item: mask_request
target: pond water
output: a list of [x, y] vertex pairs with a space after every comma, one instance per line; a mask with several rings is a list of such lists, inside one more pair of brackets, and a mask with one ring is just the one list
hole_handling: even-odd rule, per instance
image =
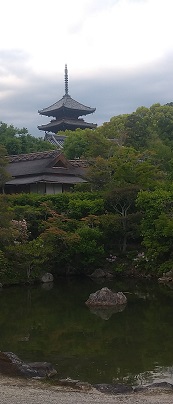
[[[127, 281], [119, 282], [115, 280], [99, 284], [89, 279], [60, 279], [52, 287], [48, 285], [39, 286], [3, 288], [0, 292], [0, 351], [12, 351], [25, 361], [47, 361], [52, 363], [58, 371], [58, 376], [75, 378], [93, 383], [103, 383], [122, 382], [134, 384], [145, 384], [149, 382], [166, 380], [173, 383], [173, 291], [164, 285], [153, 284], [149, 281], [144, 283], [139, 283], [135, 281]], [[85, 303], [90, 293], [94, 292], [105, 285], [115, 291], [124, 291], [129, 301], [123, 311], [110, 313], [91, 312]]]

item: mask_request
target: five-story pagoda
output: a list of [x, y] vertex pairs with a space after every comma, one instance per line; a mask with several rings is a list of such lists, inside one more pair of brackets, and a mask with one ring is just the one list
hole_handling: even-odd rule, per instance
[[49, 123], [44, 125], [38, 126], [38, 129], [47, 132], [51, 132], [55, 134], [61, 131], [70, 130], [74, 130], [78, 128], [83, 129], [87, 128], [94, 129], [98, 125], [91, 123], [85, 122], [84, 119], [80, 118], [81, 116], [90, 114], [95, 112], [96, 108], [91, 108], [80, 103], [71, 98], [68, 92], [68, 74], [67, 65], [65, 65], [65, 95], [58, 101], [52, 105], [48, 107], [38, 111], [39, 114], [54, 118]]

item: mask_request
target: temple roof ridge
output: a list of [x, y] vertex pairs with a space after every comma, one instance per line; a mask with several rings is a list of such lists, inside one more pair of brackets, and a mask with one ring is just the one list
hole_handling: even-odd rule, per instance
[[62, 109], [63, 107], [69, 110], [80, 111], [82, 116], [83, 115], [89, 114], [95, 112], [96, 108], [92, 108], [80, 103], [72, 98], [69, 94], [65, 94], [62, 98], [53, 104], [48, 107], [38, 111], [39, 114], [44, 115], [51, 116], [55, 116], [50, 114], [53, 113], [55, 111]]

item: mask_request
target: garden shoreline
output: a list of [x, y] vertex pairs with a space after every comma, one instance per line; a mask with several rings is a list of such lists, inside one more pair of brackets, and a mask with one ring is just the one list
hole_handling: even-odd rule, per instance
[[37, 404], [57, 404], [73, 404], [74, 402], [77, 404], [91, 404], [91, 402], [95, 404], [100, 404], [100, 402], [107, 404], [163, 404], [172, 404], [173, 400], [173, 392], [160, 390], [148, 391], [128, 394], [110, 395], [102, 393], [93, 388], [88, 391], [79, 391], [65, 387], [48, 385], [47, 383], [36, 380], [31, 380], [16, 378], [12, 378], [0, 375], [0, 404], [27, 404], [35, 404], [37, 401]]

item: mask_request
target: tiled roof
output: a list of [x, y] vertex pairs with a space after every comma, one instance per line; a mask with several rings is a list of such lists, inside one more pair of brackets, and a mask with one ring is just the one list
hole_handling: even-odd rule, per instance
[[60, 155], [61, 154], [61, 150], [55, 150], [51, 151], [37, 152], [25, 154], [13, 155], [8, 156], [8, 161], [11, 162], [27, 161], [38, 160], [43, 159], [54, 158]]
[[14, 178], [10, 180], [5, 184], [8, 185], [23, 185], [36, 183], [41, 182], [53, 183], [66, 184], [76, 184], [85, 182], [87, 181], [77, 176], [73, 175], [65, 176], [67, 175], [62, 176], [50, 175], [40, 175], [38, 176], [33, 176]]
[[58, 120], [54, 119], [49, 123], [44, 125], [38, 126], [39, 131], [40, 130], [49, 131], [55, 132], [55, 133], [61, 130], [63, 131], [67, 129], [72, 130], [75, 128], [79, 128], [83, 129], [87, 128], [92, 129], [96, 128], [98, 126], [95, 124], [86, 122], [82, 119], [64, 119]]
[[8, 183], [12, 183], [15, 176], [15, 180], [21, 178], [25, 182], [26, 177], [34, 178], [35, 176], [46, 175], [50, 178], [54, 178], [55, 182], [55, 175], [58, 183], [61, 177], [64, 176], [68, 179], [68, 184], [71, 180], [67, 177], [84, 176], [84, 166], [79, 164], [74, 164], [74, 161], [70, 161], [66, 159], [60, 150], [52, 150], [54, 151], [32, 153], [19, 155], [9, 156], [9, 163], [7, 169], [13, 178]]
[[67, 94], [68, 95], [64, 95], [63, 98], [58, 101], [52, 105], [48, 107], [38, 111], [39, 114], [49, 116], [54, 116], [58, 115], [55, 113], [59, 110], [72, 110], [77, 112], [79, 111], [80, 112], [79, 115], [84, 115], [89, 114], [95, 112], [96, 108], [92, 108], [84, 105], [78, 102], [71, 98], [71, 96]]
[[65, 138], [66, 140], [66, 136], [64, 134], [64, 136], [53, 134], [46, 133], [44, 139], [49, 142], [53, 145], [60, 148], [61, 149], [63, 149]]

